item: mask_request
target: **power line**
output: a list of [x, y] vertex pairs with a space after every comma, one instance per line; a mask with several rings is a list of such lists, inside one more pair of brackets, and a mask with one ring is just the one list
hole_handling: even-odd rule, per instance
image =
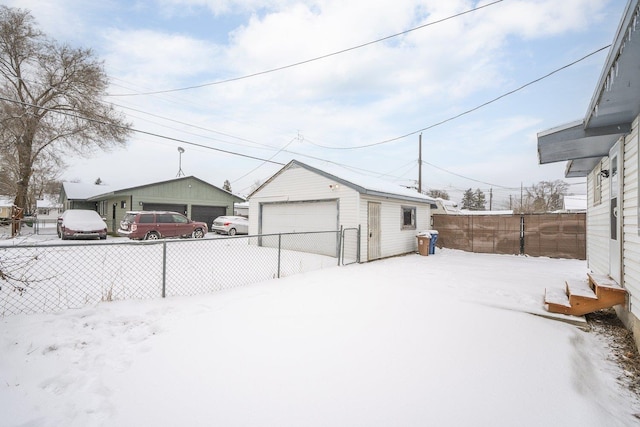
[[324, 59], [361, 48], [394, 38], [424, 28], [447, 21], [496, 4], [505, 0], [495, 0], [493, 2], [464, 11], [435, 21], [412, 28], [408, 30], [358, 45], [334, 52], [310, 59], [287, 65], [234, 78], [185, 87], [155, 91], [124, 94], [111, 94], [108, 96], [137, 96], [161, 94], [182, 91], [223, 84], [246, 79], [287, 69]]
[[454, 120], [478, 110], [508, 96], [549, 77], [586, 59], [610, 47], [611, 43], [594, 51], [572, 62], [554, 70], [536, 79], [522, 85], [517, 88], [510, 91], [470, 109], [448, 118], [418, 130], [400, 136], [374, 143], [357, 146], [345, 147], [335, 147], [325, 146], [317, 144], [312, 144], [322, 148], [340, 150], [350, 150], [366, 148], [382, 145], [402, 139], [426, 131]]
[[271, 160], [236, 152], [213, 147], [177, 138], [167, 136], [126, 126], [116, 124], [92, 118], [85, 117], [66, 111], [57, 110], [17, 100], [7, 98], [0, 95], [0, 100], [14, 103], [43, 110], [61, 114], [70, 117], [100, 124], [107, 126], [111, 126], [122, 129], [141, 134], [155, 137], [180, 143], [233, 155], [275, 164], [283, 166], [285, 163], [277, 162]]

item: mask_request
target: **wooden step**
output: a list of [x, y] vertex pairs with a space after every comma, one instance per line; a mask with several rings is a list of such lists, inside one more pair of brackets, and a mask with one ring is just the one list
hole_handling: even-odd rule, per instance
[[559, 288], [546, 288], [545, 291], [544, 303], [547, 305], [547, 310], [553, 313], [570, 314], [571, 306], [568, 295], [566, 294], [566, 290]]
[[599, 300], [600, 300], [609, 305], [607, 307], [612, 307], [619, 304], [624, 304], [626, 300], [627, 291], [623, 288], [614, 280], [608, 276], [588, 273], [588, 277], [590, 284]]
[[566, 281], [564, 293], [559, 289], [551, 290], [545, 289], [545, 303], [549, 312], [566, 314], [580, 316], [606, 308], [612, 307], [619, 304], [624, 304], [626, 300], [626, 291], [610, 278], [606, 276], [589, 273], [587, 279], [583, 281], [577, 280]]

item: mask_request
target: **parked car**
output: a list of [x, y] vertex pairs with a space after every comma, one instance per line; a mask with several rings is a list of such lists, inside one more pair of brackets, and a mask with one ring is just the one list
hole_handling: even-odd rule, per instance
[[63, 240], [77, 238], [92, 238], [107, 239], [107, 225], [105, 221], [96, 211], [79, 209], [70, 209], [63, 212], [57, 219], [57, 234]]
[[182, 214], [176, 212], [162, 211], [129, 211], [125, 216], [121, 222], [117, 234], [121, 236], [126, 236], [132, 239], [154, 240], [162, 238], [175, 237], [191, 237], [200, 238], [204, 237], [208, 230], [207, 223], [201, 222], [193, 221]]
[[248, 234], [248, 219], [244, 217], [240, 216], [220, 216], [215, 219], [212, 224], [211, 231], [221, 234], [227, 234], [231, 236], [238, 234]]

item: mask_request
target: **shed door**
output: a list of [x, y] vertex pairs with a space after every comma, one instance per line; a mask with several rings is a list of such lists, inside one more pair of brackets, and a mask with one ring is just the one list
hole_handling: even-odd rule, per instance
[[368, 261], [381, 258], [381, 204], [376, 202], [368, 202]]
[[616, 143], [610, 150], [609, 178], [610, 182], [610, 237], [609, 252], [610, 256], [609, 263], [609, 274], [617, 283], [621, 283], [621, 236], [620, 228], [622, 216], [622, 212], [619, 208], [619, 201], [622, 196], [620, 190], [622, 179], [619, 172], [619, 164], [620, 144]]
[[337, 200], [331, 200], [327, 201], [313, 201], [270, 203], [262, 205], [260, 224], [261, 228], [260, 233], [265, 234], [318, 231], [335, 231], [339, 229], [338, 216], [338, 204]]

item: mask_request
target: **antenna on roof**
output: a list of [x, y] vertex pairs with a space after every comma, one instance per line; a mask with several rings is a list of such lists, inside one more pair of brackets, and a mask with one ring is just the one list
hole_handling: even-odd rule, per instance
[[184, 176], [185, 176], [184, 172], [182, 170], [181, 163], [181, 159], [182, 155], [185, 151], [182, 147], [178, 147], [179, 157], [179, 170], [177, 175], [177, 177]]

